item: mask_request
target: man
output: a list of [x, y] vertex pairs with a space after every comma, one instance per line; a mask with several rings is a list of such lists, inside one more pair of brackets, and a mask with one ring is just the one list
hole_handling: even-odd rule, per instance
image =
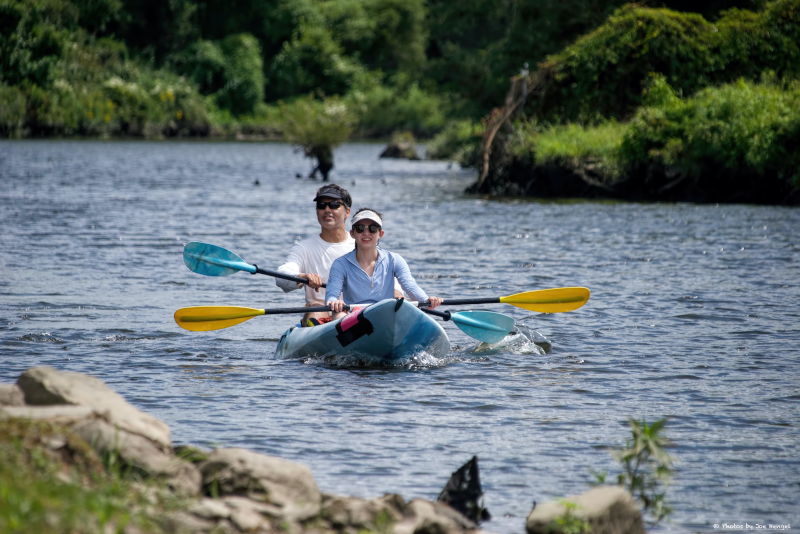
[[[355, 249], [355, 241], [345, 229], [345, 222], [350, 213], [352, 204], [351, 196], [346, 190], [335, 184], [329, 184], [318, 189], [315, 199], [317, 220], [321, 228], [320, 234], [303, 240], [295, 244], [291, 249], [284, 264], [279, 267], [278, 271], [285, 274], [308, 279], [309, 283], [305, 288], [306, 307], [325, 305], [325, 289], [320, 286], [327, 281], [331, 265], [336, 259]], [[300, 323], [304, 326], [312, 326], [329, 320], [329, 312], [306, 313]], [[290, 280], [276, 279], [276, 284], [287, 293], [304, 286]], [[395, 279], [395, 297], [402, 297]]]

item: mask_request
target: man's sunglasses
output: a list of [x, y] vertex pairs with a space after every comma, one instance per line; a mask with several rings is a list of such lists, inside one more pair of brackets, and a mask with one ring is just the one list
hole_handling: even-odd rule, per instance
[[336, 210], [344, 204], [338, 201], [334, 201], [328, 202], [316, 201], [316, 209], [321, 211], [326, 209], [326, 206], [332, 210]]
[[363, 233], [368, 228], [369, 232], [374, 234], [379, 232], [382, 228], [380, 226], [372, 224], [368, 226], [361, 224], [352, 225], [354, 229], [356, 233]]

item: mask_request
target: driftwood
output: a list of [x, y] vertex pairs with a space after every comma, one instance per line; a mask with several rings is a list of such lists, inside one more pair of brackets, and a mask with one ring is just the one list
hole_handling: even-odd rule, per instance
[[502, 108], [494, 108], [484, 120], [484, 130], [481, 150], [482, 154], [482, 161], [481, 170], [478, 181], [474, 187], [476, 191], [480, 190], [489, 173], [490, 165], [491, 147], [496, 135], [502, 126], [512, 118], [518, 111], [522, 109], [528, 96], [532, 95], [539, 96], [544, 95], [546, 84], [550, 71], [545, 68], [529, 74], [526, 63], [522, 73], [510, 79], [511, 85]]

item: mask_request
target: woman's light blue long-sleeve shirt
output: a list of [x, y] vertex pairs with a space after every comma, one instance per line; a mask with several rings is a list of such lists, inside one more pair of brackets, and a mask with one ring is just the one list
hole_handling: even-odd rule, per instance
[[327, 302], [334, 301], [341, 292], [345, 304], [375, 303], [385, 299], [394, 298], [394, 277], [398, 280], [405, 292], [420, 302], [428, 301], [428, 296], [417, 284], [412, 276], [405, 260], [398, 254], [377, 248], [379, 256], [371, 279], [358, 263], [356, 257], [356, 249], [335, 260], [331, 267], [326, 290]]

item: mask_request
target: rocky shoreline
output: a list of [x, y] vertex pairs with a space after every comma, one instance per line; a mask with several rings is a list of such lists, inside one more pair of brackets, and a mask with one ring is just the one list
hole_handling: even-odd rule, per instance
[[[97, 378], [44, 366], [25, 370], [15, 384], [0, 384], [0, 424], [31, 424], [30, 433], [38, 432], [37, 454], [69, 467], [99, 465], [97, 459], [105, 459], [106, 470], [113, 464], [137, 480], [150, 482], [149, 491], [169, 493], [178, 504], [156, 513], [153, 499], [141, 506], [143, 512], [153, 514], [151, 529], [131, 524], [117, 525], [100, 522], [101, 527], [89, 531], [126, 533], [167, 532], [202, 534], [228, 533], [351, 534], [374, 532], [398, 534], [479, 534], [484, 532], [477, 522], [458, 511], [446, 491], [458, 492], [462, 482], [451, 480], [437, 503], [418, 498], [408, 501], [394, 493], [371, 499], [324, 494], [320, 491], [307, 465], [239, 448], [219, 448], [208, 452], [192, 446], [173, 446], [168, 425], [133, 406]], [[573, 532], [576, 525], [595, 534], [644, 534], [644, 526], [640, 512], [632, 497], [619, 486], [601, 486], [579, 496], [534, 507], [523, 527], [530, 534]], [[0, 431], [0, 449], [18, 447], [20, 440]], [[57, 479], [81, 485], [80, 476], [77, 482], [62, 472]], [[486, 518], [485, 510], [479, 509], [474, 519]], [[477, 482], [477, 462], [471, 479]], [[0, 508], [5, 498], [0, 490]], [[90, 462], [86, 454], [96, 454]], [[40, 425], [49, 425], [46, 433]], [[0, 489], [8, 481], [0, 480]]]

